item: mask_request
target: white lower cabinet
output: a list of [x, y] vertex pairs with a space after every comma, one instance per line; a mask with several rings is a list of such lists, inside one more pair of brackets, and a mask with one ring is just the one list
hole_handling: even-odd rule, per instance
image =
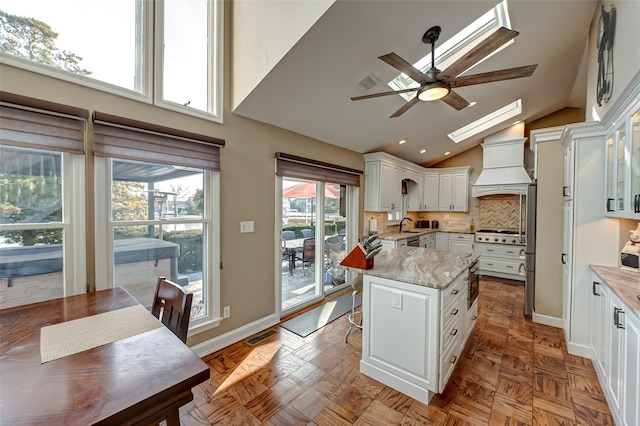
[[592, 274], [592, 288], [591, 303], [592, 315], [591, 326], [592, 330], [591, 341], [594, 364], [600, 382], [616, 424], [620, 425], [637, 426], [640, 422], [640, 320], [631, 313], [628, 308], [602, 281], [596, 274]]
[[448, 235], [448, 250], [452, 252], [474, 253], [474, 234], [450, 233]]
[[435, 249], [438, 250], [448, 251], [449, 249], [449, 233], [445, 232], [437, 232], [436, 235], [436, 244]]
[[421, 402], [428, 403], [432, 396], [443, 391], [464, 347], [469, 332], [466, 305], [466, 275], [464, 273], [443, 291], [364, 274], [362, 359], [360, 365], [361, 372]]
[[434, 249], [436, 248], [436, 245], [435, 234], [431, 233], [432, 234], [424, 234], [420, 235], [419, 240], [419, 246], [423, 248], [427, 248]]

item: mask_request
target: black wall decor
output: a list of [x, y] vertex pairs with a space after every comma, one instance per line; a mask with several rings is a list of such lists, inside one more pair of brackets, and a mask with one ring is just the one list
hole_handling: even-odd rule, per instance
[[597, 94], [596, 92], [598, 106], [602, 106], [602, 102], [608, 103], [611, 97], [614, 81], [613, 50], [616, 20], [616, 9], [612, 6], [608, 13], [601, 5], [601, 13], [598, 26], [597, 46], [598, 50], [598, 67]]

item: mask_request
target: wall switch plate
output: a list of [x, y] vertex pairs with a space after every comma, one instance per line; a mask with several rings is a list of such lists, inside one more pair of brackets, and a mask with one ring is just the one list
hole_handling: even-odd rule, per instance
[[223, 310], [223, 317], [225, 318], [229, 318], [230, 316], [230, 306], [225, 306]]
[[392, 295], [392, 306], [393, 308], [402, 309], [402, 294], [393, 292]]
[[254, 221], [241, 221], [240, 224], [240, 232], [243, 233], [250, 233], [254, 232]]

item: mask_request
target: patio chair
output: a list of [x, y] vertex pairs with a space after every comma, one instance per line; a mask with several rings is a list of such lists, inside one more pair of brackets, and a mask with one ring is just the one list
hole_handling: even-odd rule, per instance
[[315, 236], [314, 231], [311, 229], [303, 229], [301, 230], [303, 238], [311, 238]]
[[286, 241], [297, 239], [294, 231], [287, 230], [282, 232], [282, 261], [289, 261], [289, 273], [292, 274], [295, 267], [295, 249], [286, 247]]
[[151, 313], [157, 318], [181, 340], [186, 343], [190, 317], [193, 294], [189, 293], [177, 284], [168, 280], [164, 277], [159, 277], [152, 306]]
[[297, 259], [302, 261], [303, 272], [305, 272], [305, 266], [311, 266], [315, 261], [315, 238], [305, 238], [303, 244], [302, 251], [298, 254], [302, 256]]

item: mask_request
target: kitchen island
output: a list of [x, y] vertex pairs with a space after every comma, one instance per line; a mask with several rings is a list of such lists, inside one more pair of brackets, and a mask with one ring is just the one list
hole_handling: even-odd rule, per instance
[[416, 247], [399, 247], [382, 253], [375, 257], [375, 268], [363, 271], [363, 335], [361, 372], [421, 402], [428, 403], [435, 393], [442, 392], [464, 348], [477, 316], [477, 300], [469, 307], [467, 298], [470, 266], [477, 260], [477, 256], [467, 253], [456, 253]]

